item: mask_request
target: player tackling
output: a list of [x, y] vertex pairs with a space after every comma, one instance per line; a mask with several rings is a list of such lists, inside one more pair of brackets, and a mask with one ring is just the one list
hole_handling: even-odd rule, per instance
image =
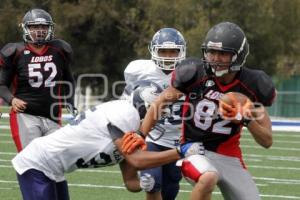
[[[203, 147], [201, 143], [193, 143], [181, 145], [176, 149], [160, 152], [151, 152], [138, 150], [130, 154], [122, 154], [120, 151], [122, 144], [122, 138], [125, 132], [123, 148], [129, 152], [136, 147], [141, 148], [145, 148], [145, 144], [139, 135], [135, 134], [134, 131], [138, 130], [143, 114], [138, 112], [139, 108], [146, 109], [145, 105], [150, 104], [149, 100], [157, 98], [157, 94], [147, 92], [152, 83], [150, 82], [144, 87], [137, 87], [133, 94], [133, 101], [141, 101], [139, 102], [130, 102], [126, 100], [118, 100], [107, 102], [92, 108], [82, 113], [72, 122], [50, 135], [33, 140], [28, 146], [13, 158], [12, 162], [17, 174], [21, 192], [24, 200], [69, 200], [68, 187], [58, 187], [56, 183], [64, 181], [64, 173], [73, 171], [79, 168], [98, 167], [102, 167], [119, 164], [125, 185], [132, 192], [140, 191], [139, 179], [136, 170], [153, 167], [172, 162], [190, 154], [199, 154], [203, 153]], [[135, 108], [133, 104], [140, 106]]]

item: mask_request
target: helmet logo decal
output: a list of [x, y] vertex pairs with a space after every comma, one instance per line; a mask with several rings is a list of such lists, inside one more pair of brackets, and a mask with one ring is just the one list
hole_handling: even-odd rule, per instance
[[215, 42], [209, 41], [207, 45], [208, 48], [221, 49], [222, 49], [223, 45], [222, 46], [222, 42]]
[[207, 80], [205, 84], [206, 87], [210, 87], [215, 85], [214, 81], [210, 80]]
[[24, 50], [24, 55], [26, 55], [30, 54], [30, 51], [28, 50]]
[[42, 18], [37, 18], [33, 20], [36, 22], [46, 22], [46, 19]]

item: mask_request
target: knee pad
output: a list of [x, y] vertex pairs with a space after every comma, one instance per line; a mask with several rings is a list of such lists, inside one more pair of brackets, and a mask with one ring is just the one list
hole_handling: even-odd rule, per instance
[[178, 165], [181, 169], [181, 172], [183, 176], [190, 184], [195, 185], [195, 183], [197, 183], [201, 175], [208, 171], [213, 171], [217, 173], [217, 171], [215, 167], [211, 164], [208, 158], [202, 155], [193, 155], [181, 160], [180, 159], [177, 163], [177, 167]]
[[157, 185], [155, 180], [153, 176], [152, 175], [148, 173], [144, 173], [140, 178], [140, 186], [143, 191], [148, 192], [153, 192], [160, 191], [160, 183], [159, 186]]

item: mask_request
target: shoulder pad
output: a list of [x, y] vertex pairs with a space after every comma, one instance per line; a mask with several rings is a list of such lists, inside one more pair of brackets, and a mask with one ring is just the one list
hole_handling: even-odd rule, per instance
[[149, 60], [133, 60], [135, 61], [131, 61], [127, 66], [124, 71], [127, 73], [135, 73], [144, 72], [144, 70], [149, 68], [149, 67], [153, 66], [153, 61]]
[[65, 41], [60, 39], [53, 39], [55, 40], [51, 40], [49, 43], [49, 45], [52, 45], [59, 48], [63, 49], [66, 53], [70, 54], [74, 53], [73, 52], [71, 45]]
[[241, 81], [245, 83], [249, 88], [255, 92], [258, 101], [264, 105], [265, 106], [271, 106], [276, 95], [276, 92], [274, 84], [270, 76], [268, 76], [265, 72], [261, 70], [257, 70], [249, 69], [244, 67], [242, 72], [241, 75]]
[[181, 91], [185, 89], [183, 88], [187, 88], [191, 85], [196, 81], [205, 77], [206, 73], [204, 68], [203, 63], [200, 59], [196, 58], [187, 58], [178, 64], [174, 71], [172, 75], [172, 86], [180, 90]]
[[152, 60], [136, 60], [132, 61], [127, 65], [127, 66], [124, 71], [124, 77], [127, 85], [138, 80], [139, 79], [143, 78], [147, 75], [146, 74], [150, 73], [154, 71], [156, 67]]
[[21, 43], [9, 43], [4, 46], [1, 50], [1, 54], [5, 57], [9, 57], [15, 55], [16, 52], [19, 51], [23, 50], [24, 48], [24, 44], [20, 42]]

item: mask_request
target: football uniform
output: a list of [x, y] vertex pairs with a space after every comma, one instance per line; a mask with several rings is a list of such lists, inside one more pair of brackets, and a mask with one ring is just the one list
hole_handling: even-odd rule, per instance
[[[48, 118], [58, 122], [61, 112], [61, 106], [58, 105], [62, 100], [63, 90], [62, 86], [67, 84], [57, 83], [59, 81], [67, 81], [73, 85], [67, 88], [72, 90], [66, 94], [73, 94], [72, 89], [74, 89], [74, 80], [71, 74], [69, 67], [72, 55], [72, 50], [69, 44], [62, 40], [52, 40], [46, 44], [45, 48], [41, 53], [37, 53], [28, 46], [23, 43], [10, 43], [3, 47], [0, 53], [0, 86], [5, 86], [9, 87], [13, 82], [13, 94], [5, 93], [0, 95], [8, 102], [11, 103], [13, 96], [21, 99], [28, 103], [24, 113]], [[68, 100], [73, 104], [72, 100], [69, 96]]]
[[[242, 125], [233, 123], [229, 120], [225, 120], [221, 118], [218, 112], [218, 103], [219, 99], [224, 93], [231, 92], [238, 92], [244, 94], [249, 97], [251, 101], [268, 106], [272, 105], [275, 95], [275, 88], [270, 78], [262, 71], [250, 69], [243, 67], [237, 75], [235, 80], [231, 83], [225, 86], [220, 84], [216, 78], [212, 77], [207, 77], [199, 75], [203, 69], [196, 69], [192, 68], [178, 69], [173, 73], [172, 82], [173, 87], [174, 87], [187, 95], [186, 102], [190, 103], [184, 105], [183, 112], [184, 121], [183, 124], [183, 137], [184, 141], [202, 141], [206, 149], [207, 150], [226, 155], [241, 158], [241, 151], [239, 145], [239, 140], [242, 128]], [[190, 74], [190, 80], [188, 80], [187, 74]]]
[[183, 110], [183, 141], [202, 141], [206, 151], [205, 156], [192, 156], [177, 163], [181, 167], [182, 173], [186, 179], [194, 183], [198, 181], [201, 175], [208, 171], [216, 172], [219, 178], [218, 185], [225, 199], [239, 199], [256, 200], [260, 199], [258, 190], [242, 159], [242, 155], [239, 143], [242, 129], [242, 125], [233, 123], [230, 121], [221, 118], [218, 112], [218, 102], [221, 96], [228, 92], [238, 92], [246, 95], [254, 102], [262, 104], [269, 107], [272, 103], [276, 94], [274, 85], [269, 77], [262, 71], [250, 69], [244, 67], [237, 73], [233, 82], [227, 85], [221, 85], [215, 77], [206, 76], [204, 68], [192, 66], [190, 67], [177, 67], [174, 72], [172, 78], [172, 86], [187, 95]]
[[21, 175], [30, 169], [34, 169], [44, 173], [49, 178], [57, 182], [64, 180], [64, 173], [73, 171], [78, 168], [97, 167], [102, 167], [116, 164], [123, 160], [123, 156], [119, 152], [114, 144], [107, 127], [110, 123], [122, 130], [123, 132], [134, 131], [138, 129], [140, 121], [139, 115], [137, 111], [128, 101], [122, 100], [116, 100], [99, 105], [77, 116], [76, 119], [66, 126], [47, 136], [37, 138], [34, 140], [12, 160], [13, 166], [19, 175]]
[[[180, 130], [181, 126], [181, 119], [180, 117], [182, 105], [181, 101], [179, 101], [169, 106], [169, 111], [172, 115], [164, 117], [158, 121], [154, 128], [150, 132], [150, 137], [145, 138], [147, 142], [155, 143], [159, 145], [171, 148], [178, 144], [179, 139], [181, 132]], [[167, 88], [170, 84], [171, 74], [166, 74], [160, 69], [156, 65], [152, 60], [136, 60], [129, 63], [124, 72], [125, 82], [126, 80], [126, 85], [131, 85], [135, 82], [141, 80], [148, 80], [156, 83], [162, 87], [163, 89]]]
[[[26, 108], [23, 113], [17, 113], [12, 111], [10, 114], [10, 122], [12, 134], [18, 150], [21, 151], [33, 138], [47, 135], [55, 130], [59, 128], [63, 97], [64, 94], [68, 104], [73, 105], [75, 82], [69, 67], [72, 56], [72, 49], [70, 45], [64, 41], [56, 39], [46, 43], [42, 52], [38, 53], [25, 43], [10, 43], [3, 47], [0, 52], [0, 94], [10, 105], [13, 97], [15, 97], [27, 102]], [[13, 89], [12, 93], [9, 90], [11, 85]]]
[[[158, 152], [167, 150], [178, 145], [181, 132], [181, 120], [182, 100], [179, 100], [171, 105], [167, 106], [168, 113], [159, 120], [146, 138], [147, 146], [147, 151], [154, 151]], [[176, 196], [179, 190], [179, 182], [181, 179], [181, 173], [175, 162], [173, 162], [162, 166], [141, 171], [141, 177], [140, 182], [143, 190], [151, 193], [161, 191], [162, 199], [175, 199]], [[153, 60], [136, 60], [129, 63], [124, 72], [125, 80], [127, 85], [133, 85], [136, 81], [147, 80], [154, 82], [159, 85], [163, 89], [167, 88], [170, 84], [171, 77], [171, 73], [167, 74], [157, 67]], [[144, 188], [145, 182], [142, 180], [146, 180], [150, 177], [154, 179], [154, 184], [150, 187]], [[126, 92], [130, 94], [130, 90]]]

